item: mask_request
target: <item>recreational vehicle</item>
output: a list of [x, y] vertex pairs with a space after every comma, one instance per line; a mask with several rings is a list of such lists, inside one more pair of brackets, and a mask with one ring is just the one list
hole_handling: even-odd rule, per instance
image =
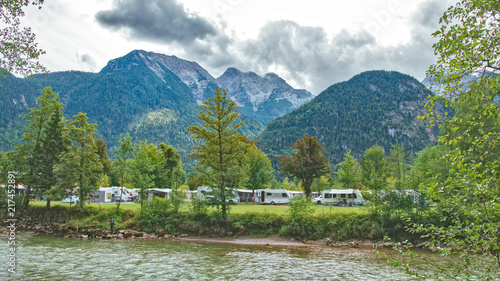
[[[226, 195], [226, 202], [230, 203], [234, 203], [236, 204], [240, 202], [240, 199], [238, 193], [235, 189], [227, 188], [226, 191], [232, 190], [232, 193], [227, 192]], [[212, 192], [212, 188], [204, 186], [202, 186], [197, 188], [197, 196], [200, 198], [214, 197], [210, 193]]]
[[289, 191], [292, 197], [295, 198], [301, 198], [305, 197], [305, 196], [304, 192], [300, 191]]
[[254, 191], [253, 190], [237, 189], [236, 190], [240, 199], [240, 202], [244, 202], [243, 203], [247, 202], [251, 203], [253, 199], [254, 193]]
[[322, 193], [322, 201], [325, 205], [338, 206], [344, 206], [363, 205], [363, 199], [361, 194], [359, 190], [351, 189], [332, 189], [328, 190], [324, 190]]
[[[120, 195], [122, 191], [122, 187], [101, 187], [98, 192], [92, 195], [89, 201], [91, 203], [111, 203], [118, 202], [120, 199]], [[129, 198], [125, 188], [123, 188], [124, 189], [123, 194], [121, 197], [122, 202], [125, 202], [129, 200]]]
[[148, 189], [147, 192], [147, 196], [148, 202], [151, 202], [153, 198], [154, 197], [165, 198], [169, 199], [172, 191], [171, 189], [160, 189], [154, 188], [152, 189]]
[[273, 205], [280, 204], [288, 204], [290, 201], [292, 197], [291, 192], [286, 190], [264, 189], [260, 189], [262, 190], [257, 190], [255, 191], [256, 199], [257, 203], [262, 204], [269, 204]]

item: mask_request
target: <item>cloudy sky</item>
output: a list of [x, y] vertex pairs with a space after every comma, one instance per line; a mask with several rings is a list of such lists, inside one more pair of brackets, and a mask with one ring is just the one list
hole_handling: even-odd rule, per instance
[[40, 60], [50, 71], [77, 70], [97, 72], [110, 60], [122, 56], [135, 49], [141, 49], [171, 55], [197, 62], [215, 77], [219, 76], [229, 67], [235, 67], [243, 71], [252, 71], [262, 75], [268, 72], [275, 72], [297, 88], [303, 88], [317, 94], [332, 84], [345, 80], [362, 71], [380, 69], [401, 71], [422, 80], [429, 65], [434, 62], [431, 33], [438, 29], [438, 18], [455, 1], [451, 0], [356, 0], [340, 1], [310, 0], [306, 1], [274, 0], [90, 0], [83, 1], [65, 0], [46, 0], [41, 10], [27, 9], [23, 23], [32, 27], [40, 47], [47, 52]]

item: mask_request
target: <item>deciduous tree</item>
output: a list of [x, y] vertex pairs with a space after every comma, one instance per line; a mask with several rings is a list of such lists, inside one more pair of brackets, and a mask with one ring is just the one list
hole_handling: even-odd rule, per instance
[[39, 49], [35, 40], [35, 36], [30, 27], [21, 28], [21, 18], [25, 15], [23, 9], [24, 8], [31, 5], [37, 6], [40, 8], [44, 1], [42, 0], [10, 0], [10, 1], [0, 1], [0, 19], [3, 27], [0, 31], [0, 67], [4, 76], [6, 71], [17, 73], [26, 76], [46, 70], [38, 61], [40, 56], [46, 52], [41, 49]]
[[327, 164], [331, 161], [324, 155], [325, 148], [323, 148], [316, 137], [310, 137], [304, 136], [302, 140], [298, 139], [292, 147], [298, 150], [296, 153], [292, 153], [291, 156], [279, 156], [278, 159], [281, 166], [281, 170], [290, 177], [295, 177], [301, 180], [303, 185], [305, 194], [308, 199], [311, 195], [311, 186], [314, 179], [330, 172], [331, 168]]
[[[428, 241], [427, 246], [439, 250], [442, 254], [460, 257], [464, 262], [458, 266], [451, 264], [441, 266], [431, 262], [427, 264], [434, 268], [437, 276], [442, 273], [447, 277], [484, 280], [498, 280], [500, 276], [500, 214], [500, 182], [499, 178], [500, 160], [500, 115], [498, 99], [500, 90], [500, 81], [497, 76], [500, 71], [500, 5], [499, 1], [479, 0], [460, 0], [446, 11], [440, 20], [442, 27], [433, 34], [439, 41], [433, 46], [439, 61], [430, 67], [428, 76], [436, 78], [436, 82], [443, 84], [441, 94], [429, 100], [427, 104], [431, 111], [428, 117], [433, 121], [435, 100], [441, 100], [456, 110], [452, 119], [444, 123], [441, 144], [449, 146], [449, 152], [445, 158], [450, 166], [448, 179], [443, 183], [429, 185], [430, 196], [438, 203], [437, 209], [446, 227], [434, 224], [414, 224], [411, 231], [422, 234]], [[477, 78], [470, 82], [471, 74]]]
[[374, 145], [374, 146], [366, 150], [361, 160], [361, 165], [362, 169], [361, 176], [361, 182], [367, 189], [372, 190], [382, 190], [387, 184], [387, 164], [384, 149], [378, 145]]
[[345, 188], [349, 189], [358, 187], [360, 183], [360, 167], [358, 161], [351, 154], [350, 149], [345, 155], [344, 161], [339, 164], [339, 170], [336, 172], [337, 176], [336, 180]]
[[202, 127], [191, 126], [187, 129], [192, 134], [192, 138], [204, 142], [201, 144], [193, 147], [193, 152], [189, 155], [198, 159], [198, 163], [196, 168], [216, 190], [220, 196], [218, 203], [221, 207], [221, 213], [223, 218], [227, 217], [228, 202], [226, 203], [228, 183], [234, 183], [239, 182], [242, 176], [242, 161], [249, 142], [245, 137], [238, 132], [244, 122], [236, 122], [239, 117], [237, 104], [229, 98], [226, 90], [216, 89], [214, 98], [209, 98], [200, 105], [201, 110], [199, 114], [198, 119], [202, 121]]
[[119, 142], [119, 147], [114, 150], [115, 155], [117, 163], [117, 172], [120, 179], [120, 187], [122, 188], [119, 201], [117, 208], [119, 208], [121, 203], [123, 193], [124, 183], [125, 174], [127, 173], [129, 168], [130, 162], [129, 160], [133, 157], [134, 152], [134, 148], [129, 134], [125, 135]]
[[271, 181], [273, 172], [270, 159], [268, 158], [266, 154], [259, 149], [255, 145], [251, 145], [246, 154], [243, 162], [245, 170], [245, 175], [242, 184], [245, 188], [250, 190], [263, 189], [269, 186]]

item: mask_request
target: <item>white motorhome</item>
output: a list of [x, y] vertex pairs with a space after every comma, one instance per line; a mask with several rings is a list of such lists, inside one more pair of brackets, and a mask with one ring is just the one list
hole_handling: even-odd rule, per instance
[[353, 189], [331, 189], [329, 190], [324, 190], [322, 193], [322, 202], [326, 205], [337, 206], [344, 206], [363, 205], [363, 199], [360, 191]]
[[[212, 195], [208, 194], [213, 191], [211, 187], [202, 186], [197, 188], [197, 196], [200, 198], [204, 198], [209, 197], [214, 195]], [[226, 202], [230, 203], [234, 203], [236, 204], [240, 202], [240, 198], [236, 189], [235, 190], [234, 188], [232, 193], [226, 193]]]
[[[96, 193], [97, 197], [98, 198], [92, 198], [91, 201], [93, 203], [111, 203], [118, 202], [120, 199], [120, 195], [122, 192], [122, 187], [100, 187], [98, 193]], [[123, 193], [121, 197], [122, 202], [125, 202], [129, 200], [129, 197], [127, 193], [125, 187]]]
[[256, 202], [260, 204], [269, 204], [273, 205], [280, 204], [288, 204], [292, 198], [293, 197], [290, 191], [285, 190], [265, 189], [255, 190], [256, 200]]

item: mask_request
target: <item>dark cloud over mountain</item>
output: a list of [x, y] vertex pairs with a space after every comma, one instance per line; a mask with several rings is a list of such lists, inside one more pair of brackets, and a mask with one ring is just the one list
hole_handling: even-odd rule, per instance
[[[115, 0], [113, 9], [97, 13], [96, 18], [101, 25], [118, 30], [124, 29], [132, 39], [148, 40], [168, 45], [174, 43], [182, 45], [186, 58], [197, 61], [209, 70], [222, 73], [227, 67], [236, 67], [245, 71], [252, 71], [262, 74], [274, 71], [291, 83], [294, 87], [305, 88], [316, 94], [332, 84], [347, 79], [360, 72], [376, 69], [395, 70], [423, 79], [428, 68], [435, 60], [432, 47], [434, 40], [431, 35], [438, 27], [438, 20], [449, 4], [441, 0], [428, 0], [421, 3], [413, 15], [405, 20], [408, 24], [410, 33], [409, 40], [400, 40], [405, 43], [382, 45], [377, 40], [378, 32], [390, 30], [390, 26], [399, 16], [396, 11], [389, 11], [367, 20], [363, 27], [351, 30], [344, 29], [334, 34], [328, 34], [323, 27], [305, 26], [293, 21], [287, 20], [272, 21], [263, 26], [256, 39], [238, 40], [225, 34], [231, 30], [226, 30], [223, 20], [215, 24], [205, 19], [187, 12], [182, 5], [173, 0], [160, 1], [122, 0]], [[401, 38], [401, 33], [389, 34], [394, 38]]]
[[175, 42], [182, 43], [191, 43], [195, 40], [205, 38], [209, 35], [216, 35], [216, 30], [212, 23], [201, 17], [188, 13], [183, 6], [174, 0], [114, 0], [112, 9], [98, 12], [96, 16], [97, 21], [103, 26], [117, 30], [123, 30], [127, 32], [131, 38], [143, 39], [156, 42], [169, 43]]

